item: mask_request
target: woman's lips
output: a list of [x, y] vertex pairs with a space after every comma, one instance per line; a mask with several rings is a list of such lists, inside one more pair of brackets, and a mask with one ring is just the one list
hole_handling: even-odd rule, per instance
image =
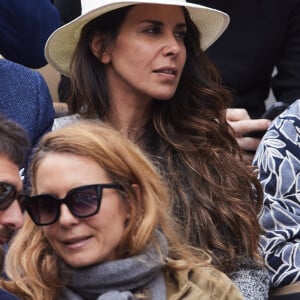
[[69, 247], [67, 248], [73, 249], [81, 247], [85, 245], [92, 237], [93, 236], [85, 236], [83, 237], [78, 237], [69, 239], [65, 239], [63, 242], [64, 246]]

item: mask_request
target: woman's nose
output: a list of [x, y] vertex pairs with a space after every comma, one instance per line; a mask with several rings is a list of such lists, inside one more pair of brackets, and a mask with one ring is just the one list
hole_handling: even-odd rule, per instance
[[183, 43], [181, 42], [183, 41], [178, 41], [174, 35], [173, 33], [172, 35], [168, 35], [166, 38], [164, 47], [163, 48], [163, 55], [166, 56], [175, 56], [180, 52], [181, 48], [180, 42]]
[[60, 214], [58, 222], [62, 225], [65, 226], [67, 226], [78, 223], [78, 218], [74, 216], [65, 203], [60, 206]]

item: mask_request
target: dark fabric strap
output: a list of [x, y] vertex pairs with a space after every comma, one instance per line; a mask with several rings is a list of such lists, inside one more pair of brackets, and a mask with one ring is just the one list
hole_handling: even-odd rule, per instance
[[299, 282], [292, 284], [276, 288], [274, 288], [270, 289], [270, 294], [271, 296], [286, 295], [295, 293], [299, 293], [300, 295], [300, 282]]

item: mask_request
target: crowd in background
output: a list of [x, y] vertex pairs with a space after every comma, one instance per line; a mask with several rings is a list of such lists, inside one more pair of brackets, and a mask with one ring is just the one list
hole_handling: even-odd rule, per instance
[[[193, 0], [192, 2], [167, 0], [135, 1], [135, 5], [116, 0], [97, 1], [87, 0], [18, 0], [10, 1], [0, 0], [0, 79], [0, 239], [2, 246], [3, 279], [0, 283], [0, 299], [20, 299], [174, 299], [251, 299], [293, 300], [300, 296], [299, 202], [300, 82], [300, 0], [285, 2], [271, 0], [241, 2]], [[268, 108], [266, 101], [271, 91], [274, 95], [274, 101], [286, 103], [286, 107], [275, 111], [273, 120], [262, 117]], [[40, 71], [43, 67], [51, 68], [50, 73]]]

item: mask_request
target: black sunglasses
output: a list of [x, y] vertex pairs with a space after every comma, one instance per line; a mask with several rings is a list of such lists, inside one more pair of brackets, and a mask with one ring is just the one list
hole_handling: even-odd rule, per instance
[[69, 191], [64, 199], [60, 199], [51, 194], [44, 194], [33, 196], [24, 196], [25, 200], [25, 207], [31, 218], [35, 224], [41, 226], [53, 224], [60, 218], [60, 207], [62, 204], [66, 204], [71, 213], [76, 217], [81, 218], [89, 217], [97, 214], [100, 208], [102, 197], [102, 192], [104, 188], [117, 189], [121, 189], [120, 184], [110, 183], [108, 184], [100, 184], [88, 185], [74, 188]]
[[23, 195], [22, 193], [18, 193], [15, 186], [9, 183], [5, 182], [0, 182], [0, 210], [4, 210], [8, 208], [15, 200], [18, 200], [20, 206], [22, 211], [24, 211], [24, 206]]

